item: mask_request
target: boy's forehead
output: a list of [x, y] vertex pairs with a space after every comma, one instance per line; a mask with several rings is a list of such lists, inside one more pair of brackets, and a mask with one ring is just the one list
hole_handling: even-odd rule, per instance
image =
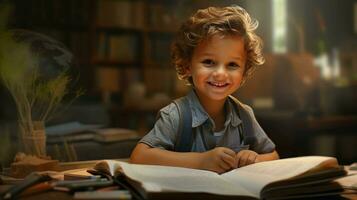
[[228, 48], [228, 49], [234, 46], [237, 48], [245, 50], [244, 49], [244, 38], [238, 35], [220, 35], [216, 34], [218, 35], [214, 35], [203, 40], [196, 46], [195, 50], [196, 52], [199, 51], [202, 53], [205, 51], [214, 50], [217, 48]]
[[244, 40], [242, 36], [238, 35], [229, 35], [219, 34], [215, 34], [211, 36], [209, 36], [201, 41], [199, 44], [200, 45], [214, 45], [218, 43], [219, 41], [226, 40], [239, 40], [243, 41]]

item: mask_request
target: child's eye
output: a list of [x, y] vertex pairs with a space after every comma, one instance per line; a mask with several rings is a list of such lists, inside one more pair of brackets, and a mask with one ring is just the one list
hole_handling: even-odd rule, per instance
[[213, 60], [209, 59], [206, 59], [201, 62], [206, 66], [211, 66], [215, 64]]
[[237, 64], [233, 62], [232, 62], [228, 64], [228, 67], [236, 69], [234, 68], [238, 68], [241, 67]]

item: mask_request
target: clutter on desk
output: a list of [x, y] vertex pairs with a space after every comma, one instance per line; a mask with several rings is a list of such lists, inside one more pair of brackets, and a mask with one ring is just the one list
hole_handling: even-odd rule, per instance
[[[129, 193], [121, 187], [114, 183], [113, 179], [106, 176], [97, 175], [93, 175], [89, 173], [83, 174], [88, 168], [82, 168], [80, 169], [76, 169], [59, 172], [57, 174], [53, 174], [57, 172], [48, 172], [32, 173], [24, 178], [22, 181], [17, 183], [12, 186], [1, 195], [0, 199], [7, 199], [18, 198], [36, 194], [52, 190], [67, 192], [76, 196], [77, 199], [83, 198], [91, 192], [95, 193], [100, 192], [99, 194], [93, 195], [100, 199], [104, 199], [113, 198], [113, 195], [120, 195], [119, 199], [131, 199], [130, 193]], [[84, 175], [83, 176], [79, 176], [68, 178], [68, 174]], [[59, 178], [61, 174], [65, 176]], [[77, 192], [81, 192], [77, 194]]]
[[103, 178], [99, 176], [91, 179], [79, 180], [68, 180], [58, 181], [53, 183], [53, 189], [55, 190], [67, 192], [83, 191], [90, 190], [94, 190], [98, 188], [106, 187], [114, 185], [113, 184], [113, 180], [105, 178]]
[[43, 182], [50, 181], [52, 178], [49, 176], [45, 174], [31, 173], [33, 174], [28, 175], [22, 182], [18, 184], [13, 186], [6, 191], [3, 196], [3, 199], [12, 199], [19, 195], [24, 191], [32, 186]]
[[12, 177], [19, 178], [23, 178], [33, 172], [46, 171], [51, 170], [55, 171], [58, 170], [59, 166], [59, 161], [57, 160], [53, 160], [49, 157], [39, 157], [31, 155], [27, 155], [23, 153], [19, 152], [21, 153], [16, 154], [14, 161], [11, 165], [10, 168], [10, 174]]
[[132, 199], [132, 197], [129, 191], [125, 190], [115, 190], [111, 191], [89, 191], [79, 192], [75, 192], [74, 197], [74, 199], [116, 199], [123, 200]]
[[61, 180], [80, 180], [93, 179], [98, 178], [98, 176], [94, 176], [86, 171], [91, 168], [79, 168], [81, 169], [76, 169], [64, 171], [63, 174], [63, 179]]

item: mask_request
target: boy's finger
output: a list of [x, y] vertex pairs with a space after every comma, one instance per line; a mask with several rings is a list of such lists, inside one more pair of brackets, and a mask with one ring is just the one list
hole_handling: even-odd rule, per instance
[[233, 150], [228, 148], [224, 148], [224, 151], [223, 152], [233, 157], [237, 154], [233, 151]]
[[219, 163], [219, 167], [225, 170], [227, 170], [231, 168], [230, 165], [223, 160]]
[[239, 166], [240, 165], [239, 167], [242, 167], [246, 165], [247, 165], [248, 155], [245, 153], [243, 154], [242, 155], [240, 158]]
[[248, 154], [248, 156], [247, 163], [245, 164], [253, 164], [255, 162], [256, 156], [258, 154], [252, 153]]
[[238, 168], [239, 160], [238, 154], [237, 153], [234, 160], [234, 164], [235, 168]]
[[236, 156], [236, 166], [239, 167], [240, 167], [241, 159], [242, 155], [242, 151], [241, 151], [237, 153]]
[[231, 168], [236, 168], [235, 163], [235, 156], [232, 156], [227, 154], [223, 154], [222, 156], [222, 160], [228, 164]]

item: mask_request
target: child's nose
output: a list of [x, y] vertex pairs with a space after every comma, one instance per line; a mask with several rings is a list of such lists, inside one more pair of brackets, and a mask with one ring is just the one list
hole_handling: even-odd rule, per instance
[[217, 65], [217, 66], [214, 72], [214, 76], [219, 77], [224, 77], [228, 74], [227, 73], [226, 69], [224, 65]]

